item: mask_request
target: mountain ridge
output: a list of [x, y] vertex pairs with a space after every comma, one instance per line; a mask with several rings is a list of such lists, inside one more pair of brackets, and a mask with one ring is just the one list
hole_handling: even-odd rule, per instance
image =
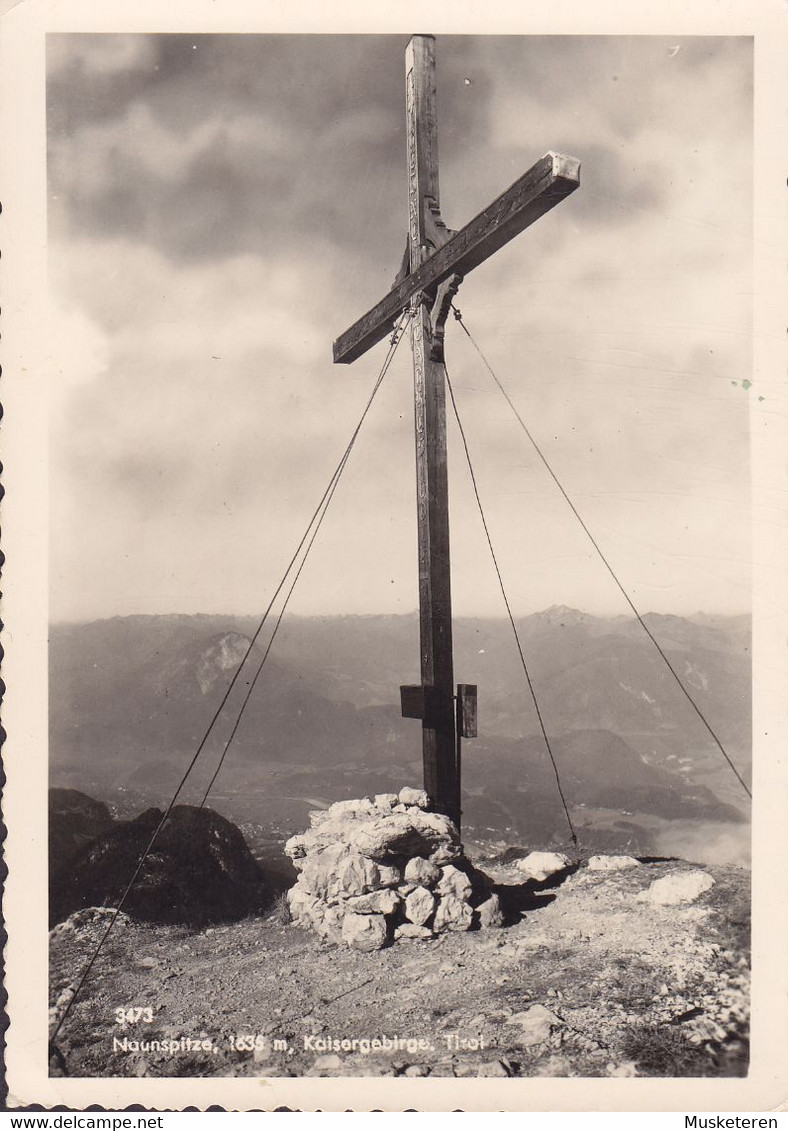
[[[741, 825], [746, 810], [742, 791], [637, 622], [624, 617], [601, 618], [558, 605], [517, 623], [549, 735], [574, 804], [598, 835], [610, 836], [630, 811], [643, 852], [654, 848], [654, 821], [705, 821]], [[284, 618], [270, 660], [250, 702], [216, 787], [231, 818], [252, 821], [252, 796], [262, 825], [283, 813], [296, 822], [306, 818], [308, 795], [330, 800], [385, 789], [393, 779], [419, 777], [421, 756], [418, 724], [399, 716], [398, 686], [419, 680], [418, 620], [415, 614]], [[132, 793], [149, 804], [160, 804], [195, 750], [259, 622], [256, 618], [174, 615], [111, 618], [76, 626], [52, 626], [50, 642], [50, 739], [52, 784], [81, 788], [112, 802]], [[560, 807], [509, 626], [496, 618], [459, 618], [454, 622], [457, 679], [478, 683], [480, 738], [463, 744], [467, 824], [490, 835], [553, 837], [563, 823]], [[743, 773], [749, 771], [750, 659], [747, 622], [738, 617], [711, 623], [676, 617], [650, 619], [650, 626]], [[264, 632], [252, 651], [250, 676], [241, 676], [199, 765], [193, 789], [205, 786], [268, 638]]]

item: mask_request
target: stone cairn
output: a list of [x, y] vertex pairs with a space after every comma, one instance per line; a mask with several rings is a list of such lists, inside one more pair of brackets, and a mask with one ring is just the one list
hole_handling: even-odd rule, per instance
[[445, 931], [466, 931], [474, 927], [499, 927], [504, 924], [497, 895], [491, 894], [489, 881], [464, 858], [458, 830], [448, 816], [428, 811], [428, 799], [425, 791], [406, 787], [399, 794], [387, 793], [368, 798], [336, 802], [327, 809], [310, 812], [311, 829], [288, 840], [284, 849], [301, 875], [287, 896], [293, 921], [297, 926], [315, 930], [322, 938], [364, 951], [376, 951], [396, 939], [430, 939]]

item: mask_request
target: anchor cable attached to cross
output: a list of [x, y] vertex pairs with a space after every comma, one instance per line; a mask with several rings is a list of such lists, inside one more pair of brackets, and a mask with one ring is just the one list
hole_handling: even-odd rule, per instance
[[[495, 372], [465, 323], [459, 309], [452, 302], [452, 312], [515, 416], [519, 424], [578, 522], [633, 613], [636, 619], [716, 745], [749, 798], [753, 798], [751, 790], [728, 754], [721, 741], [661, 646], [651, 631], [607, 558], [577, 509]], [[465, 444], [465, 437], [457, 410], [453, 392], [449, 383], [450, 393], [460, 431]], [[466, 444], [466, 453], [470, 467], [470, 460]]]
[[562, 785], [559, 771], [539, 704], [531, 675], [529, 671], [520, 637], [506, 591], [480, 495], [464, 427], [461, 419], [449, 373], [446, 367], [446, 381], [455, 418], [457, 423], [469, 470], [472, 486], [480, 516], [509, 621], [512, 629], [520, 659], [543, 739], [555, 776], [557, 788], [569, 828], [573, 844], [577, 846], [578, 840]]

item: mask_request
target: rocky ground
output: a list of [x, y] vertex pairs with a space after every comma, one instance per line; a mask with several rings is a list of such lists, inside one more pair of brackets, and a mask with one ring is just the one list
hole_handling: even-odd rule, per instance
[[[583, 864], [561, 880], [532, 885], [519, 919], [507, 928], [443, 933], [427, 940], [404, 939], [371, 954], [357, 951], [289, 924], [284, 900], [265, 915], [200, 930], [140, 923], [121, 916], [60, 1033], [52, 1071], [78, 1076], [703, 1076], [744, 1075], [747, 1070], [749, 873], [728, 867], [700, 869], [716, 882], [685, 903], [652, 902], [653, 882], [670, 876], [691, 884], [698, 867], [679, 861], [659, 860], [621, 871], [591, 871]], [[51, 991], [53, 1007], [73, 981], [106, 925], [106, 916], [82, 911], [52, 931]], [[502, 888], [522, 889], [523, 876], [516, 862], [475, 861]]]

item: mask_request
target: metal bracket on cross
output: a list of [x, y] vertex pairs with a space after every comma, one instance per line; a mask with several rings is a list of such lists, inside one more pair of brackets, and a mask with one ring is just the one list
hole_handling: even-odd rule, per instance
[[[441, 696], [437, 688], [432, 685], [400, 685], [401, 707], [401, 713], [403, 718], [419, 719], [428, 725], [433, 724], [440, 718], [442, 705], [445, 709], [446, 703], [441, 702]], [[443, 697], [447, 702], [449, 697]]]
[[[402, 717], [417, 719], [429, 723], [437, 719], [444, 704], [439, 691], [433, 685], [400, 685], [401, 709]], [[456, 696], [457, 733], [464, 738], [474, 738], [478, 736], [477, 712], [477, 685], [465, 684], [458, 684]]]
[[454, 274], [439, 284], [433, 291], [421, 290], [412, 296], [410, 302], [411, 311], [415, 311], [421, 305], [426, 306], [429, 316], [429, 357], [432, 362], [443, 364], [444, 358], [445, 327], [453, 300], [463, 279], [463, 274]]
[[473, 738], [478, 737], [477, 685], [465, 684], [457, 684], [457, 728], [459, 736], [463, 738]]

